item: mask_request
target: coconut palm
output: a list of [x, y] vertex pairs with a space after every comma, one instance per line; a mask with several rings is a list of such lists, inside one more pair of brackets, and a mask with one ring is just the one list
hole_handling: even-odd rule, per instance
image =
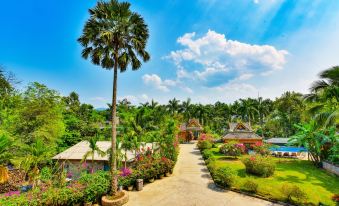
[[82, 159], [82, 162], [87, 162], [85, 161], [89, 158], [87, 157], [91, 157], [92, 163], [92, 173], [94, 170], [94, 159], [95, 153], [102, 157], [106, 155], [106, 153], [100, 149], [97, 145], [97, 137], [93, 137], [88, 140], [89, 145], [89, 149], [84, 155]]
[[338, 124], [339, 114], [339, 66], [336, 66], [323, 71], [318, 75], [322, 80], [315, 81], [312, 85], [310, 89], [311, 93], [304, 96], [306, 102], [310, 103], [308, 107], [308, 112], [324, 127], [329, 127], [335, 124]]
[[82, 36], [78, 40], [83, 47], [82, 56], [86, 59], [90, 58], [93, 64], [98, 65], [105, 69], [109, 70], [113, 69], [113, 82], [112, 115], [112, 161], [111, 172], [112, 176], [111, 189], [111, 195], [115, 196], [117, 191], [116, 152], [116, 111], [117, 89], [117, 77], [118, 71], [125, 72], [129, 64], [134, 71], [140, 68], [142, 64], [138, 58], [145, 62], [150, 59], [150, 55], [146, 50], [146, 46], [149, 35], [148, 28], [140, 14], [130, 11], [130, 3], [126, 2], [119, 2], [116, 0], [111, 0], [107, 2], [101, 1], [100, 0], [94, 8], [89, 10], [90, 16], [84, 27]]
[[247, 99], [240, 99], [240, 107], [238, 108], [243, 120], [244, 120], [246, 116], [246, 120], [251, 124], [251, 119], [254, 119], [254, 114], [258, 112], [254, 101], [254, 100], [249, 98]]
[[179, 103], [180, 101], [175, 98], [171, 100], [169, 100], [167, 107], [170, 113], [173, 115], [177, 112], [178, 112], [179, 108]]

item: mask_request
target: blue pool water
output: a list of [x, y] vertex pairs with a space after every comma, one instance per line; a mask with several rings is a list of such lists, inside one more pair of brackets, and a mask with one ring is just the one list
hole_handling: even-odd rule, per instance
[[308, 151], [305, 148], [301, 147], [284, 146], [279, 146], [281, 147], [270, 148], [271, 151], [282, 152], [299, 152]]

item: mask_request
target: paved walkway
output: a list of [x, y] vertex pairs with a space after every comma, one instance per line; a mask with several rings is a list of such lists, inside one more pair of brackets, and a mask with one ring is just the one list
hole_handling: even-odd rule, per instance
[[180, 152], [178, 160], [171, 177], [166, 177], [161, 180], [157, 180], [153, 183], [145, 185], [142, 191], [138, 192], [134, 191], [129, 193], [130, 199], [127, 205], [130, 206], [227, 206], [273, 206], [278, 205], [255, 198], [243, 195], [230, 191], [221, 190], [215, 186], [211, 178], [208, 170], [201, 156], [200, 152], [196, 148], [195, 144], [182, 144], [180, 147]]

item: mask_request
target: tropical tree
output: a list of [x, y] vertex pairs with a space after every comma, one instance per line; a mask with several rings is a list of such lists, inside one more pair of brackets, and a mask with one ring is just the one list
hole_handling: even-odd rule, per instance
[[91, 172], [94, 172], [94, 159], [95, 153], [100, 156], [102, 157], [106, 155], [106, 153], [100, 149], [97, 145], [97, 137], [93, 137], [88, 140], [89, 145], [89, 149], [84, 155], [82, 159], [82, 162], [87, 162], [85, 161], [89, 158], [87, 157], [91, 157], [92, 163], [92, 167]]
[[308, 113], [320, 123], [324, 127], [330, 127], [334, 125], [334, 124], [338, 124], [339, 116], [339, 66], [336, 66], [323, 71], [318, 75], [322, 80], [315, 81], [312, 85], [310, 89], [311, 93], [304, 96], [305, 101], [309, 104], [307, 109]]
[[255, 102], [253, 99], [247, 98], [249, 99], [240, 99], [240, 107], [238, 109], [244, 121], [245, 118], [251, 125], [251, 119], [254, 119], [254, 114], [258, 112], [256, 107]]
[[178, 111], [180, 107], [179, 105], [180, 101], [175, 98], [171, 100], [169, 100], [167, 107], [169, 112], [173, 115], [177, 112], [178, 112]]
[[43, 165], [47, 164], [51, 157], [53, 153], [53, 148], [52, 148], [48, 145], [45, 144], [41, 139], [37, 139], [36, 141], [29, 145], [27, 144], [20, 144], [22, 154], [21, 154], [19, 158], [13, 160], [13, 163], [28, 174], [30, 181], [33, 185], [34, 188], [36, 186], [39, 177], [40, 169], [41, 169]]
[[331, 154], [331, 148], [335, 147], [337, 148], [339, 141], [339, 137], [336, 133], [335, 127], [327, 129], [322, 128], [315, 120], [312, 120], [308, 123], [300, 124], [295, 126], [299, 131], [289, 140], [291, 144], [296, 144], [296, 145], [305, 147], [310, 155], [312, 160], [316, 166], [321, 166], [321, 161], [328, 159]]
[[146, 46], [149, 35], [148, 28], [143, 19], [140, 15], [130, 10], [130, 3], [126, 2], [119, 2], [116, 0], [111, 0], [107, 2], [100, 1], [94, 8], [89, 10], [90, 18], [86, 23], [84, 27], [82, 36], [78, 40], [84, 48], [81, 55], [86, 59], [91, 58], [92, 63], [99, 65], [105, 69], [113, 69], [113, 82], [112, 115], [112, 157], [111, 172], [112, 176], [111, 189], [111, 195], [115, 196], [117, 192], [117, 184], [116, 153], [116, 111], [117, 89], [117, 74], [119, 69], [121, 73], [125, 71], [130, 64], [133, 70], [136, 70], [140, 68], [142, 63], [138, 58], [139, 57], [145, 62], [149, 60], [150, 56], [146, 50]]

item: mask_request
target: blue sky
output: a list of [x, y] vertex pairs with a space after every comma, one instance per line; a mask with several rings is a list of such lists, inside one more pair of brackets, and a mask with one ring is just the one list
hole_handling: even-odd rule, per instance
[[[149, 25], [150, 33], [148, 48], [152, 59], [138, 71], [129, 71], [119, 75], [118, 92], [119, 99], [127, 98], [135, 104], [153, 99], [163, 103], [174, 97], [182, 100], [190, 97], [193, 102], [212, 103], [216, 101], [231, 102], [239, 98], [261, 96], [272, 98], [279, 96], [286, 90], [305, 92], [321, 70], [339, 64], [339, 4], [337, 0], [243, 0], [239, 1], [229, 0], [170, 0], [166, 1], [146, 0], [131, 0], [133, 10], [139, 12]], [[112, 88], [112, 72], [104, 70], [81, 58], [81, 47], [76, 41], [88, 16], [88, 9], [94, 6], [97, 1], [89, 0], [51, 0], [47, 1], [37, 0], [13, 0], [2, 2], [0, 17], [0, 64], [16, 74], [17, 78], [22, 81], [21, 88], [31, 82], [36, 81], [41, 82], [65, 95], [73, 91], [79, 93], [82, 101], [101, 107], [110, 101]]]

